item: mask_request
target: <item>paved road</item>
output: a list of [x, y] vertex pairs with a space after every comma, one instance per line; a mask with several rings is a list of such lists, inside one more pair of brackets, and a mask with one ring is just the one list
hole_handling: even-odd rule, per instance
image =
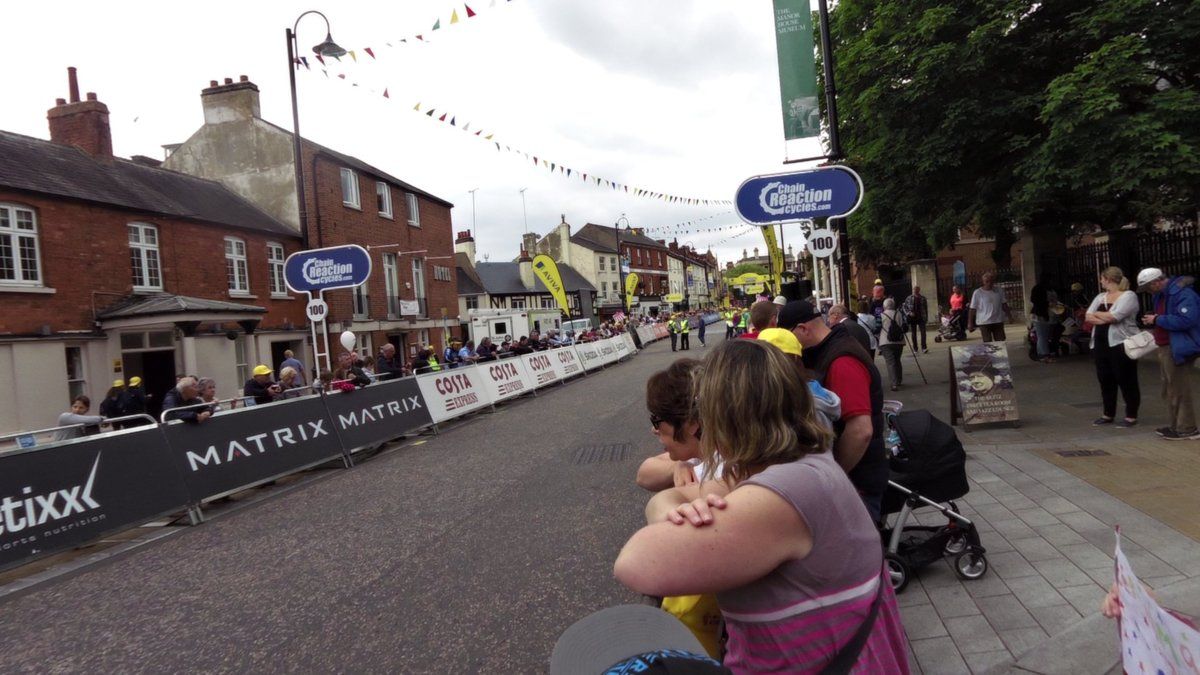
[[[642, 398], [647, 377], [673, 360], [669, 345], [660, 343], [622, 364], [445, 429], [443, 433], [186, 532], [0, 606], [0, 671], [243, 671], [536, 672], [544, 668], [556, 637], [573, 621], [601, 607], [640, 599], [613, 581], [610, 567], [621, 544], [640, 523], [644, 495], [632, 482], [639, 459], [658, 450], [650, 435]], [[628, 460], [575, 462], [581, 447], [629, 443]]]

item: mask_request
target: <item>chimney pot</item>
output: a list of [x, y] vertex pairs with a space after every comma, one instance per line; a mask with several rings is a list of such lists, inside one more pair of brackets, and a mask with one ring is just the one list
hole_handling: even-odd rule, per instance
[[241, 82], [248, 82], [249, 80], [248, 76], [246, 75], [240, 75], [239, 80]]
[[232, 78], [224, 78], [224, 84], [228, 85], [233, 83]]
[[56, 105], [59, 106], [66, 105], [67, 101], [63, 98], [57, 98], [56, 101]]
[[79, 90], [77, 78], [77, 71], [75, 67], [68, 67], [69, 91], [69, 99], [72, 104], [80, 101], [79, 94]]
[[215, 80], [210, 80], [210, 87], [217, 87], [218, 85], [218, 81], [214, 79]]
[[89, 101], [97, 101], [97, 94], [94, 92], [88, 92], [86, 95], [86, 100]]

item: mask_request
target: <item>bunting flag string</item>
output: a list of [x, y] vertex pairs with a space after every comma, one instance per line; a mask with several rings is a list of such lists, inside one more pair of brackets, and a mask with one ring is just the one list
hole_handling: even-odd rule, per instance
[[[452, 8], [445, 28], [439, 15], [428, 32], [444, 30], [450, 26], [463, 23], [468, 19], [476, 18], [480, 13], [467, 4], [461, 4], [462, 13], [460, 18], [460, 6], [456, 4]], [[428, 44], [430, 41], [427, 33], [423, 32], [394, 40], [384, 41], [382, 45], [393, 49], [396, 45], [421, 44]], [[377, 42], [375, 45], [347, 50], [347, 55], [353, 63], [358, 63], [357, 54], [361, 52], [367, 54], [371, 60], [377, 60], [376, 49], [381, 45]], [[308, 65], [303, 56], [296, 61], [307, 69]], [[499, 2], [493, 0], [487, 7], [493, 10]], [[503, 4], [508, 5], [513, 0], [504, 0]], [[324, 62], [323, 58], [319, 54], [316, 58]], [[338, 57], [333, 57], [338, 61], [343, 60]]]
[[[635, 196], [673, 204], [696, 206], [731, 206], [733, 201], [684, 196], [633, 186], [569, 167], [559, 162], [554, 162], [525, 150], [501, 142], [492, 131], [487, 132], [472, 121], [458, 126], [456, 114], [434, 107], [426, 106], [419, 101], [410, 107], [413, 112], [422, 112], [430, 119], [443, 123], [494, 145], [496, 151], [520, 155], [537, 167], [546, 169], [551, 173], [572, 179], [577, 178], [586, 184]], [[382, 90], [366, 87], [361, 88], [392, 101], [391, 95], [385, 95], [387, 89]], [[348, 79], [345, 73], [337, 73], [336, 78], [347, 82], [353, 87], [359, 87], [359, 83]], [[328, 79], [329, 70], [322, 68], [322, 72]], [[473, 124], [475, 128], [473, 134], [469, 129]]]

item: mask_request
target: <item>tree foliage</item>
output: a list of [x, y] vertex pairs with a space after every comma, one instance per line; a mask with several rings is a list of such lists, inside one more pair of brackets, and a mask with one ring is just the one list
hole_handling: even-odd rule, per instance
[[770, 274], [766, 266], [758, 263], [747, 262], [738, 264], [729, 269], [724, 272], [724, 277], [728, 279], [734, 278], [743, 274], [750, 273], [765, 275]]
[[841, 0], [831, 14], [843, 154], [864, 179], [865, 201], [849, 223], [857, 254], [868, 259], [927, 255], [955, 241], [959, 228], [974, 228], [1006, 250], [1016, 227], [1052, 228], [1064, 232], [1195, 218], [1200, 200], [1200, 6], [1194, 0]]

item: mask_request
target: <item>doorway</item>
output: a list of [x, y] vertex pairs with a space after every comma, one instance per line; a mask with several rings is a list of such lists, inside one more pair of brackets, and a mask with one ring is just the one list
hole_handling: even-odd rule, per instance
[[[281, 363], [285, 360], [284, 352], [289, 349], [293, 351], [295, 357], [303, 363], [304, 350], [303, 349], [303, 342], [299, 340], [292, 340], [288, 341], [274, 341], [270, 343], [271, 355], [271, 360], [268, 366], [278, 371]], [[312, 376], [308, 373], [301, 374], [307, 382]]]
[[175, 350], [162, 350], [160, 351], [122, 352], [123, 371], [126, 381], [135, 376], [140, 376], [143, 381], [143, 388], [147, 395], [147, 413], [157, 420], [162, 410], [162, 402], [166, 393], [176, 386]]

